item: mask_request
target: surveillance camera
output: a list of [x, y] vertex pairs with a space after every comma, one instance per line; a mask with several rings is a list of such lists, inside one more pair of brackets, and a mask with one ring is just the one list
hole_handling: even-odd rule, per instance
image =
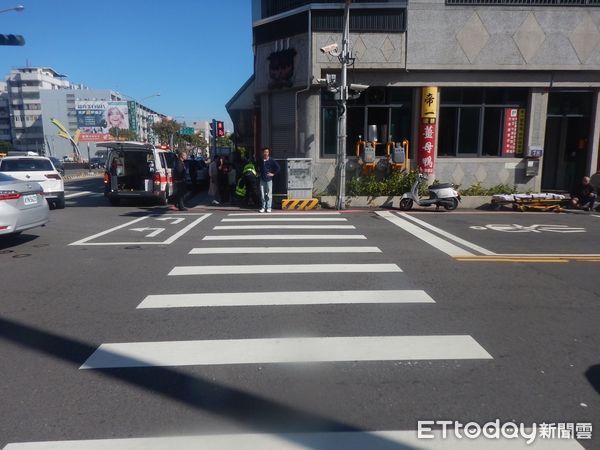
[[350, 90], [357, 92], [362, 92], [368, 89], [369, 87], [368, 85], [360, 84], [350, 84], [349, 87]]
[[337, 51], [338, 47], [338, 45], [337, 43], [333, 43], [331, 44], [330, 44], [320, 48], [320, 50], [322, 53], [329, 54], [333, 54]]

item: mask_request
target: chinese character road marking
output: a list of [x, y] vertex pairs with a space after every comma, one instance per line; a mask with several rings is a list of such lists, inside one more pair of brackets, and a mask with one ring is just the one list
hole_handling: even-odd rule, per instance
[[547, 232], [564, 233], [581, 233], [586, 232], [586, 228], [575, 227], [571, 227], [567, 225], [552, 225], [536, 224], [528, 226], [524, 226], [516, 224], [488, 224], [484, 226], [472, 226], [469, 228], [476, 230], [490, 230], [504, 232], [526, 233], [530, 232], [537, 233]]

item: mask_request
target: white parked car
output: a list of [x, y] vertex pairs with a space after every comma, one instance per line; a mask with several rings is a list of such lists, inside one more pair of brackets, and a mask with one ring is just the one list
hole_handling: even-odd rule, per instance
[[65, 207], [64, 181], [61, 175], [57, 170], [49, 158], [38, 156], [8, 156], [0, 160], [0, 172], [20, 180], [39, 183], [43, 189], [45, 198], [50, 206], [60, 209]]
[[45, 225], [49, 219], [49, 207], [45, 200], [41, 186], [37, 183], [18, 180], [10, 176], [0, 173], [0, 235], [13, 234], [17, 234], [25, 230], [36, 227]]

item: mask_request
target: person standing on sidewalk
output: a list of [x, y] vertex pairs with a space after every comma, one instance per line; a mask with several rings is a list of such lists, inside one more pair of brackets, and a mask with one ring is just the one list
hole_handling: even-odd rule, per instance
[[280, 167], [278, 163], [270, 157], [270, 148], [263, 148], [263, 158], [259, 162], [260, 182], [260, 186], [262, 201], [262, 206], [259, 212], [264, 213], [265, 211], [270, 214], [272, 206], [272, 181], [274, 176], [280, 171]]
[[186, 179], [186, 174], [187, 170], [184, 162], [187, 158], [187, 153], [184, 151], [179, 152], [179, 153], [173, 169], [173, 182], [175, 190], [175, 205], [179, 211], [186, 211], [187, 209], [184, 204], [185, 197], [187, 192]]
[[220, 205], [220, 200], [218, 184], [218, 162], [215, 156], [209, 165], [209, 188], [208, 193], [209, 197], [212, 197], [212, 205]]

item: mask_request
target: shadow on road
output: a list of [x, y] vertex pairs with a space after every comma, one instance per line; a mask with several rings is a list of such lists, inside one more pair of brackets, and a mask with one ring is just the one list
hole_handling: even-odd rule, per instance
[[24, 244], [31, 242], [38, 238], [40, 236], [29, 234], [20, 234], [16, 235], [10, 235], [0, 236], [0, 251], [8, 249]]
[[[212, 413], [254, 429], [259, 432], [272, 433], [323, 432], [352, 432], [365, 431], [356, 427], [331, 419], [304, 412], [276, 401], [270, 400], [251, 393], [183, 373], [170, 368], [156, 367], [157, 368], [115, 369], [93, 370], [108, 378], [118, 380], [192, 407]], [[12, 320], [0, 318], [0, 338], [21, 346], [70, 363], [77, 369], [97, 349], [91, 345], [65, 336], [35, 328]], [[356, 437], [360, 448], [375, 450], [416, 450], [412, 447], [390, 440], [378, 435], [362, 433]], [[334, 450], [331, 446], [331, 442], [324, 442], [322, 435], [300, 434], [280, 434], [279, 436], [313, 450]]]
[[586, 378], [599, 395], [600, 393], [600, 363], [590, 367], [585, 373]]

